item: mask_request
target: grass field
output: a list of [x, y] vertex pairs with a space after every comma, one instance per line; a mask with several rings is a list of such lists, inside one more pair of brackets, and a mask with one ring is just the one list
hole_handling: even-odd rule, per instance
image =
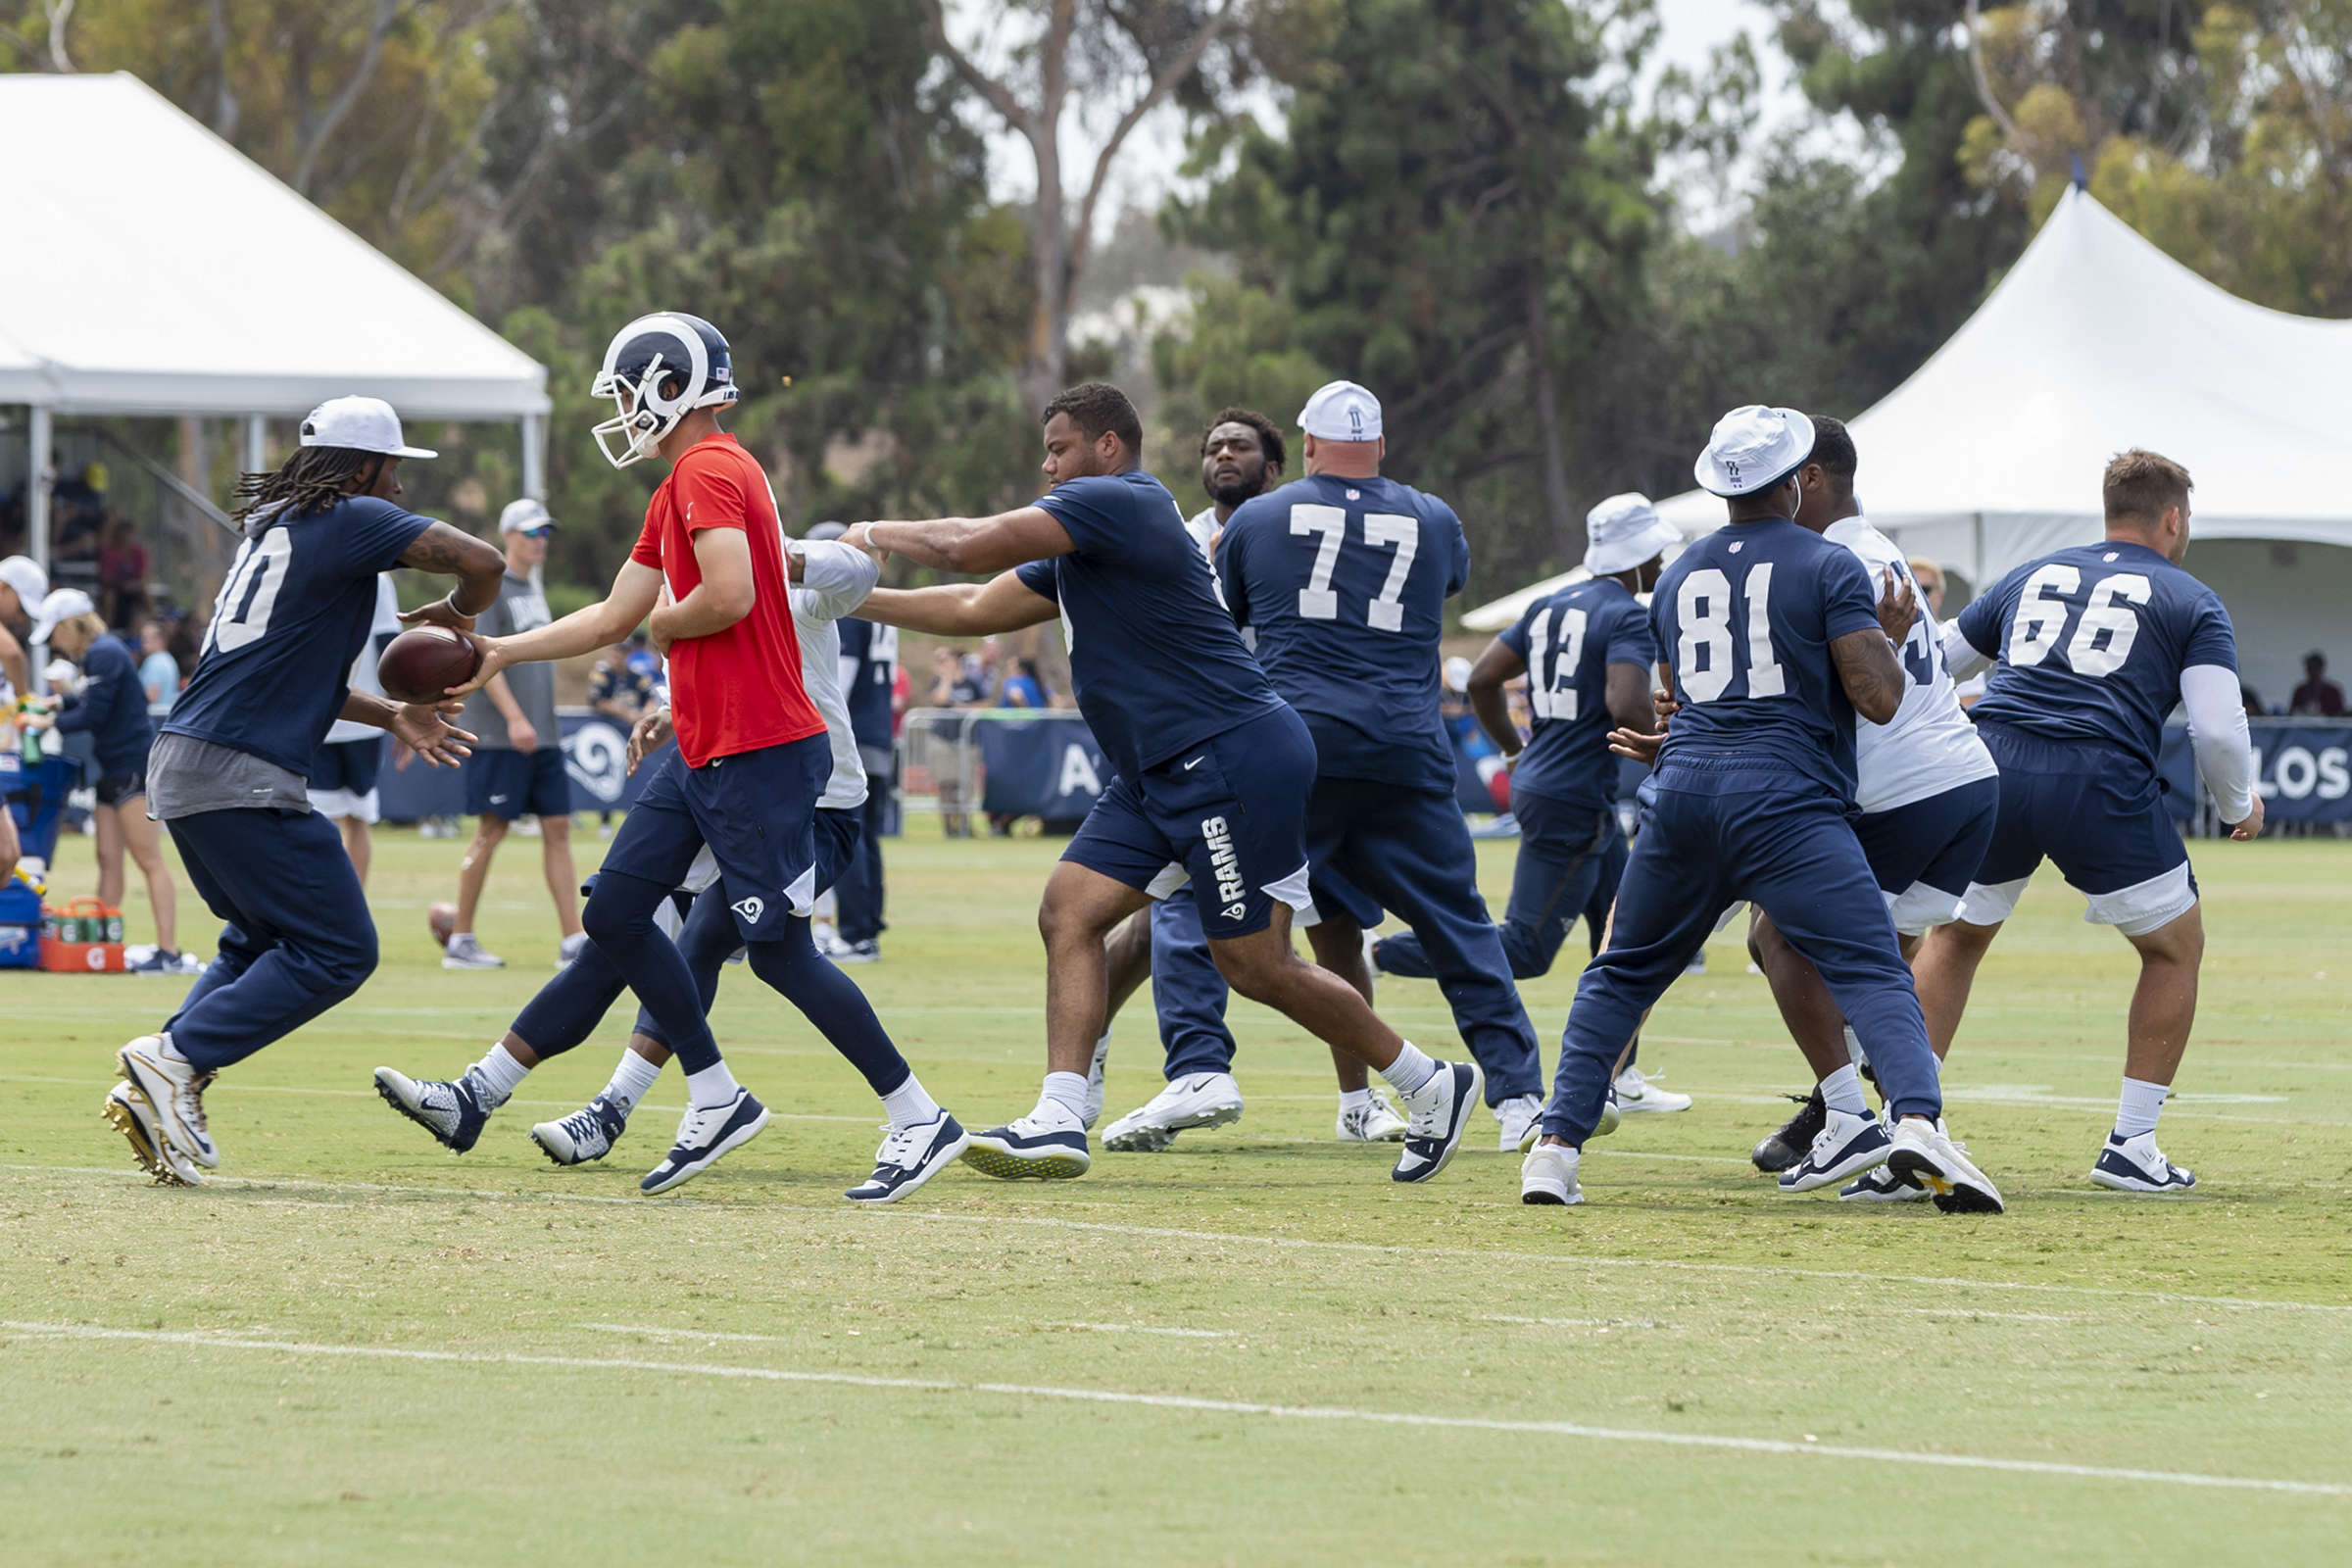
[[[897, 1209], [857, 1211], [838, 1196], [870, 1163], [877, 1110], [859, 1081], [743, 970], [729, 970], [714, 1022], [735, 1067], [779, 1112], [767, 1135], [673, 1199], [642, 1200], [634, 1184], [666, 1143], [682, 1092], [673, 1074], [606, 1165], [558, 1172], [523, 1135], [602, 1086], [626, 1021], [537, 1074], [470, 1155], [453, 1159], [374, 1099], [368, 1074], [380, 1061], [438, 1077], [472, 1060], [548, 972], [555, 949], [527, 841], [509, 841], [482, 926], [506, 972], [444, 973], [421, 916], [453, 884], [457, 846], [385, 834], [374, 878], [385, 962], [355, 1000], [227, 1075], [209, 1097], [223, 1168], [203, 1191], [150, 1190], [97, 1114], [114, 1046], [161, 1020], [185, 982], [143, 978], [0, 977], [0, 1559], [10, 1563], [472, 1561], [903, 1562], [2345, 1562], [2352, 1532], [2352, 1039], [2346, 845], [2279, 842], [2200, 852], [2211, 938], [2201, 1023], [2162, 1138], [2201, 1178], [2194, 1198], [2156, 1203], [2099, 1192], [2083, 1180], [2113, 1108], [2131, 958], [2046, 873], [1989, 961], [1949, 1076], [1952, 1122], [2011, 1200], [1999, 1219], [1783, 1199], [1743, 1159], [1805, 1075], [1732, 941], [1661, 1004], [1644, 1058], [1699, 1103], [1592, 1146], [1584, 1208], [1526, 1208], [1485, 1118], [1476, 1149], [1423, 1189], [1389, 1183], [1391, 1152], [1336, 1145], [1325, 1052], [1281, 1019], [1236, 1004], [1247, 1118], [1157, 1155], [1102, 1155], [1079, 1183], [1000, 1185], [959, 1167]], [[1042, 964], [1031, 912], [1054, 844], [916, 838], [891, 848], [893, 931], [860, 980], [938, 1097], [974, 1126], [1027, 1109], [1041, 1069]], [[1157, 1088], [1152, 1019], [1140, 1006], [1119, 1024], [1110, 1113]], [[1433, 986], [1388, 982], [1383, 1011], [1440, 1054], [1457, 1048]], [[1526, 988], [1540, 1033], [1555, 1044], [1574, 973]], [[59, 891], [83, 891], [88, 850], [66, 852]], [[1486, 848], [1489, 897], [1505, 889], [1508, 847]]]

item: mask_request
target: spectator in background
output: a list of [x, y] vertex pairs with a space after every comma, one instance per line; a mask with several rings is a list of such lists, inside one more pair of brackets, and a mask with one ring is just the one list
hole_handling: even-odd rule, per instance
[[148, 554], [138, 539], [134, 524], [112, 514], [112, 519], [99, 555], [99, 610], [112, 628], [126, 628], [143, 614], [147, 607], [147, 586], [150, 568]]
[[2314, 650], [2304, 658], [2306, 680], [2293, 691], [2288, 710], [2289, 716], [2307, 716], [2339, 717], [2345, 713], [2345, 698], [2340, 686], [2325, 678], [2326, 659], [2324, 653]]
[[178, 663], [169, 650], [172, 629], [164, 620], [150, 617], [140, 626], [141, 654], [138, 672], [149, 714], [155, 718], [167, 715], [181, 686], [182, 679]]
[[[654, 674], [639, 666], [633, 656], [633, 644], [645, 634], [641, 630], [627, 643], [615, 645], [610, 656], [594, 664], [589, 691], [593, 710], [611, 720], [627, 736], [638, 718], [654, 701], [656, 686]], [[599, 838], [611, 838], [612, 811], [608, 808], [600, 811]]]
[[1924, 557], [1911, 557], [1906, 563], [1926, 599], [1929, 612], [1940, 619], [1946, 589], [1945, 576], [1940, 566]]
[[49, 593], [47, 574], [40, 565], [23, 555], [0, 559], [0, 702], [12, 704], [17, 696], [31, 691], [31, 676], [26, 647], [32, 624]]
[[1023, 659], [1017, 662], [1013, 672], [1004, 678], [999, 690], [998, 706], [1006, 708], [1041, 709], [1047, 706], [1045, 686], [1035, 660]]
[[644, 677], [650, 683], [658, 683], [662, 673], [660, 658], [651, 647], [648, 632], [642, 627], [632, 632], [625, 647], [625, 662], [628, 668]]
[[938, 708], [966, 709], [988, 707], [984, 688], [980, 681], [977, 662], [943, 646], [934, 651], [934, 676], [929, 705]]
[[183, 962], [175, 945], [176, 890], [161, 848], [159, 825], [146, 815], [146, 761], [154, 738], [130, 647], [109, 630], [86, 592], [71, 588], [54, 590], [43, 604], [32, 640], [81, 666], [75, 692], [63, 693], [64, 707], [39, 721], [64, 733], [87, 732], [93, 739], [96, 760], [94, 823], [99, 873], [97, 896], [106, 906], [120, 908], [125, 886], [123, 863], [125, 848], [144, 875], [156, 927], [156, 952], [130, 967], [137, 972], [177, 973]]

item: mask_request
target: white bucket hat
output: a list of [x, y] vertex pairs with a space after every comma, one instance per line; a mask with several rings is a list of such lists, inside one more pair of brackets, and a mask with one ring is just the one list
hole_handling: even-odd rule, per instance
[[1642, 494], [1629, 492], [1610, 497], [1592, 508], [1587, 516], [1588, 544], [1584, 564], [1595, 576], [1619, 573], [1641, 565], [1680, 542], [1680, 531], [1660, 517], [1651, 502]]
[[1733, 410], [1717, 421], [1706, 448], [1693, 465], [1698, 485], [1716, 496], [1730, 499], [1771, 490], [1801, 466], [1813, 449], [1816, 432], [1809, 416], [1798, 410], [1752, 405]]

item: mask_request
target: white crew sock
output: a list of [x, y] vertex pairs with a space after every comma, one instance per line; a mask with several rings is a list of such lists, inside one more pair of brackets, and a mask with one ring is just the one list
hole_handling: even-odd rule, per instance
[[1049, 1072], [1044, 1078], [1038, 1111], [1044, 1111], [1048, 1105], [1060, 1106], [1072, 1120], [1084, 1122], [1088, 1086], [1086, 1074], [1067, 1072]]
[[193, 1065], [176, 1045], [169, 1032], [164, 1032], [159, 1037], [161, 1054], [167, 1060], [185, 1065]]
[[625, 1118], [651, 1090], [662, 1069], [633, 1051], [625, 1049], [603, 1095]]
[[1344, 1090], [1339, 1092], [1340, 1109], [1344, 1113], [1368, 1107], [1371, 1102], [1371, 1093], [1368, 1087], [1364, 1089], [1349, 1091]]
[[715, 1108], [729, 1104], [742, 1090], [723, 1060], [709, 1068], [688, 1074], [686, 1079], [691, 1104], [697, 1108]]
[[1858, 1065], [1864, 1063], [1868, 1058], [1854, 1031], [1849, 1024], [1842, 1029], [1843, 1040], [1851, 1061]]
[[880, 1097], [894, 1130], [928, 1124], [941, 1116], [941, 1108], [911, 1072], [898, 1089]]
[[485, 1109], [503, 1104], [523, 1081], [530, 1069], [518, 1062], [501, 1042], [469, 1069], [490, 1091], [485, 1101]]
[[2163, 1103], [2170, 1092], [2167, 1086], [2127, 1077], [2123, 1079], [2114, 1132], [2120, 1140], [2154, 1132]]
[[1827, 1107], [1851, 1115], [1865, 1116], [1869, 1114], [1867, 1102], [1862, 1094], [1857, 1066], [1851, 1062], [1821, 1080], [1820, 1089]]
[[1387, 1068], [1380, 1070], [1380, 1075], [1403, 1096], [1409, 1098], [1418, 1094], [1436, 1074], [1438, 1063], [1409, 1042], [1403, 1042], [1396, 1059]]

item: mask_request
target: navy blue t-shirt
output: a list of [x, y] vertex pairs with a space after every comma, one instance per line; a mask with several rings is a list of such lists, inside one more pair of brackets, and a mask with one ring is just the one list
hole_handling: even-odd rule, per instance
[[1645, 689], [1656, 658], [1647, 610], [1615, 578], [1596, 578], [1574, 584], [1537, 601], [1498, 640], [1518, 654], [1527, 665], [1533, 717], [1530, 739], [1512, 772], [1512, 789], [1573, 804], [1599, 807], [1615, 801], [1620, 761], [1610, 751], [1607, 736], [1614, 724], [1606, 703], [1607, 668], [1612, 664], [1633, 664], [1642, 671]]
[[898, 628], [881, 625], [856, 617], [843, 617], [836, 622], [839, 637], [844, 698], [856, 742], [862, 747], [890, 748], [894, 735], [893, 700], [898, 664]]
[[1036, 503], [1059, 521], [1075, 545], [1072, 553], [1017, 567], [1023, 585], [1059, 604], [1079, 710], [1113, 768], [1132, 781], [1159, 762], [1279, 707], [1282, 701], [1245, 646], [1218, 596], [1216, 583], [1169, 492], [1151, 474], [1133, 468], [1120, 474], [1083, 477], [1060, 484]]
[[83, 686], [78, 698], [60, 712], [56, 727], [64, 732], [86, 731], [91, 734], [99, 777], [108, 779], [143, 771], [153, 737], [144, 689], [133, 653], [122, 639], [111, 632], [93, 641], [81, 660]]
[[2165, 716], [2179, 702], [2181, 669], [2204, 664], [2237, 671], [2233, 626], [2215, 592], [2159, 552], [2138, 543], [2112, 541], [2060, 551], [2013, 571], [1963, 610], [1956, 623], [1971, 647], [2001, 660], [1973, 714], [1978, 721], [2007, 724], [2048, 740], [2100, 742], [2124, 750], [2154, 769]]
[[353, 496], [322, 510], [274, 523], [241, 546], [220, 593], [194, 673], [161, 729], [240, 750], [307, 777], [312, 756], [347, 700], [349, 669], [369, 636], [376, 605], [376, 574], [389, 569], [432, 521], [380, 499]]
[[1256, 656], [1277, 689], [1305, 719], [1317, 744], [1319, 773], [1450, 795], [1455, 768], [1440, 710], [1444, 602], [1466, 583], [1470, 555], [1461, 522], [1446, 502], [1390, 479], [1314, 475], [1245, 502], [1228, 519], [1217, 547], [1217, 571], [1236, 622], [1254, 630]]
[[1661, 771], [1679, 759], [1774, 765], [1816, 782], [1850, 804], [1856, 784], [1854, 714], [1829, 651], [1836, 639], [1879, 625], [1870, 575], [1854, 553], [1784, 518], [1729, 525], [1690, 546], [1664, 572], [1652, 596], [1650, 617], [1659, 657], [1671, 664], [1680, 710], [1671, 718], [1660, 760]]

